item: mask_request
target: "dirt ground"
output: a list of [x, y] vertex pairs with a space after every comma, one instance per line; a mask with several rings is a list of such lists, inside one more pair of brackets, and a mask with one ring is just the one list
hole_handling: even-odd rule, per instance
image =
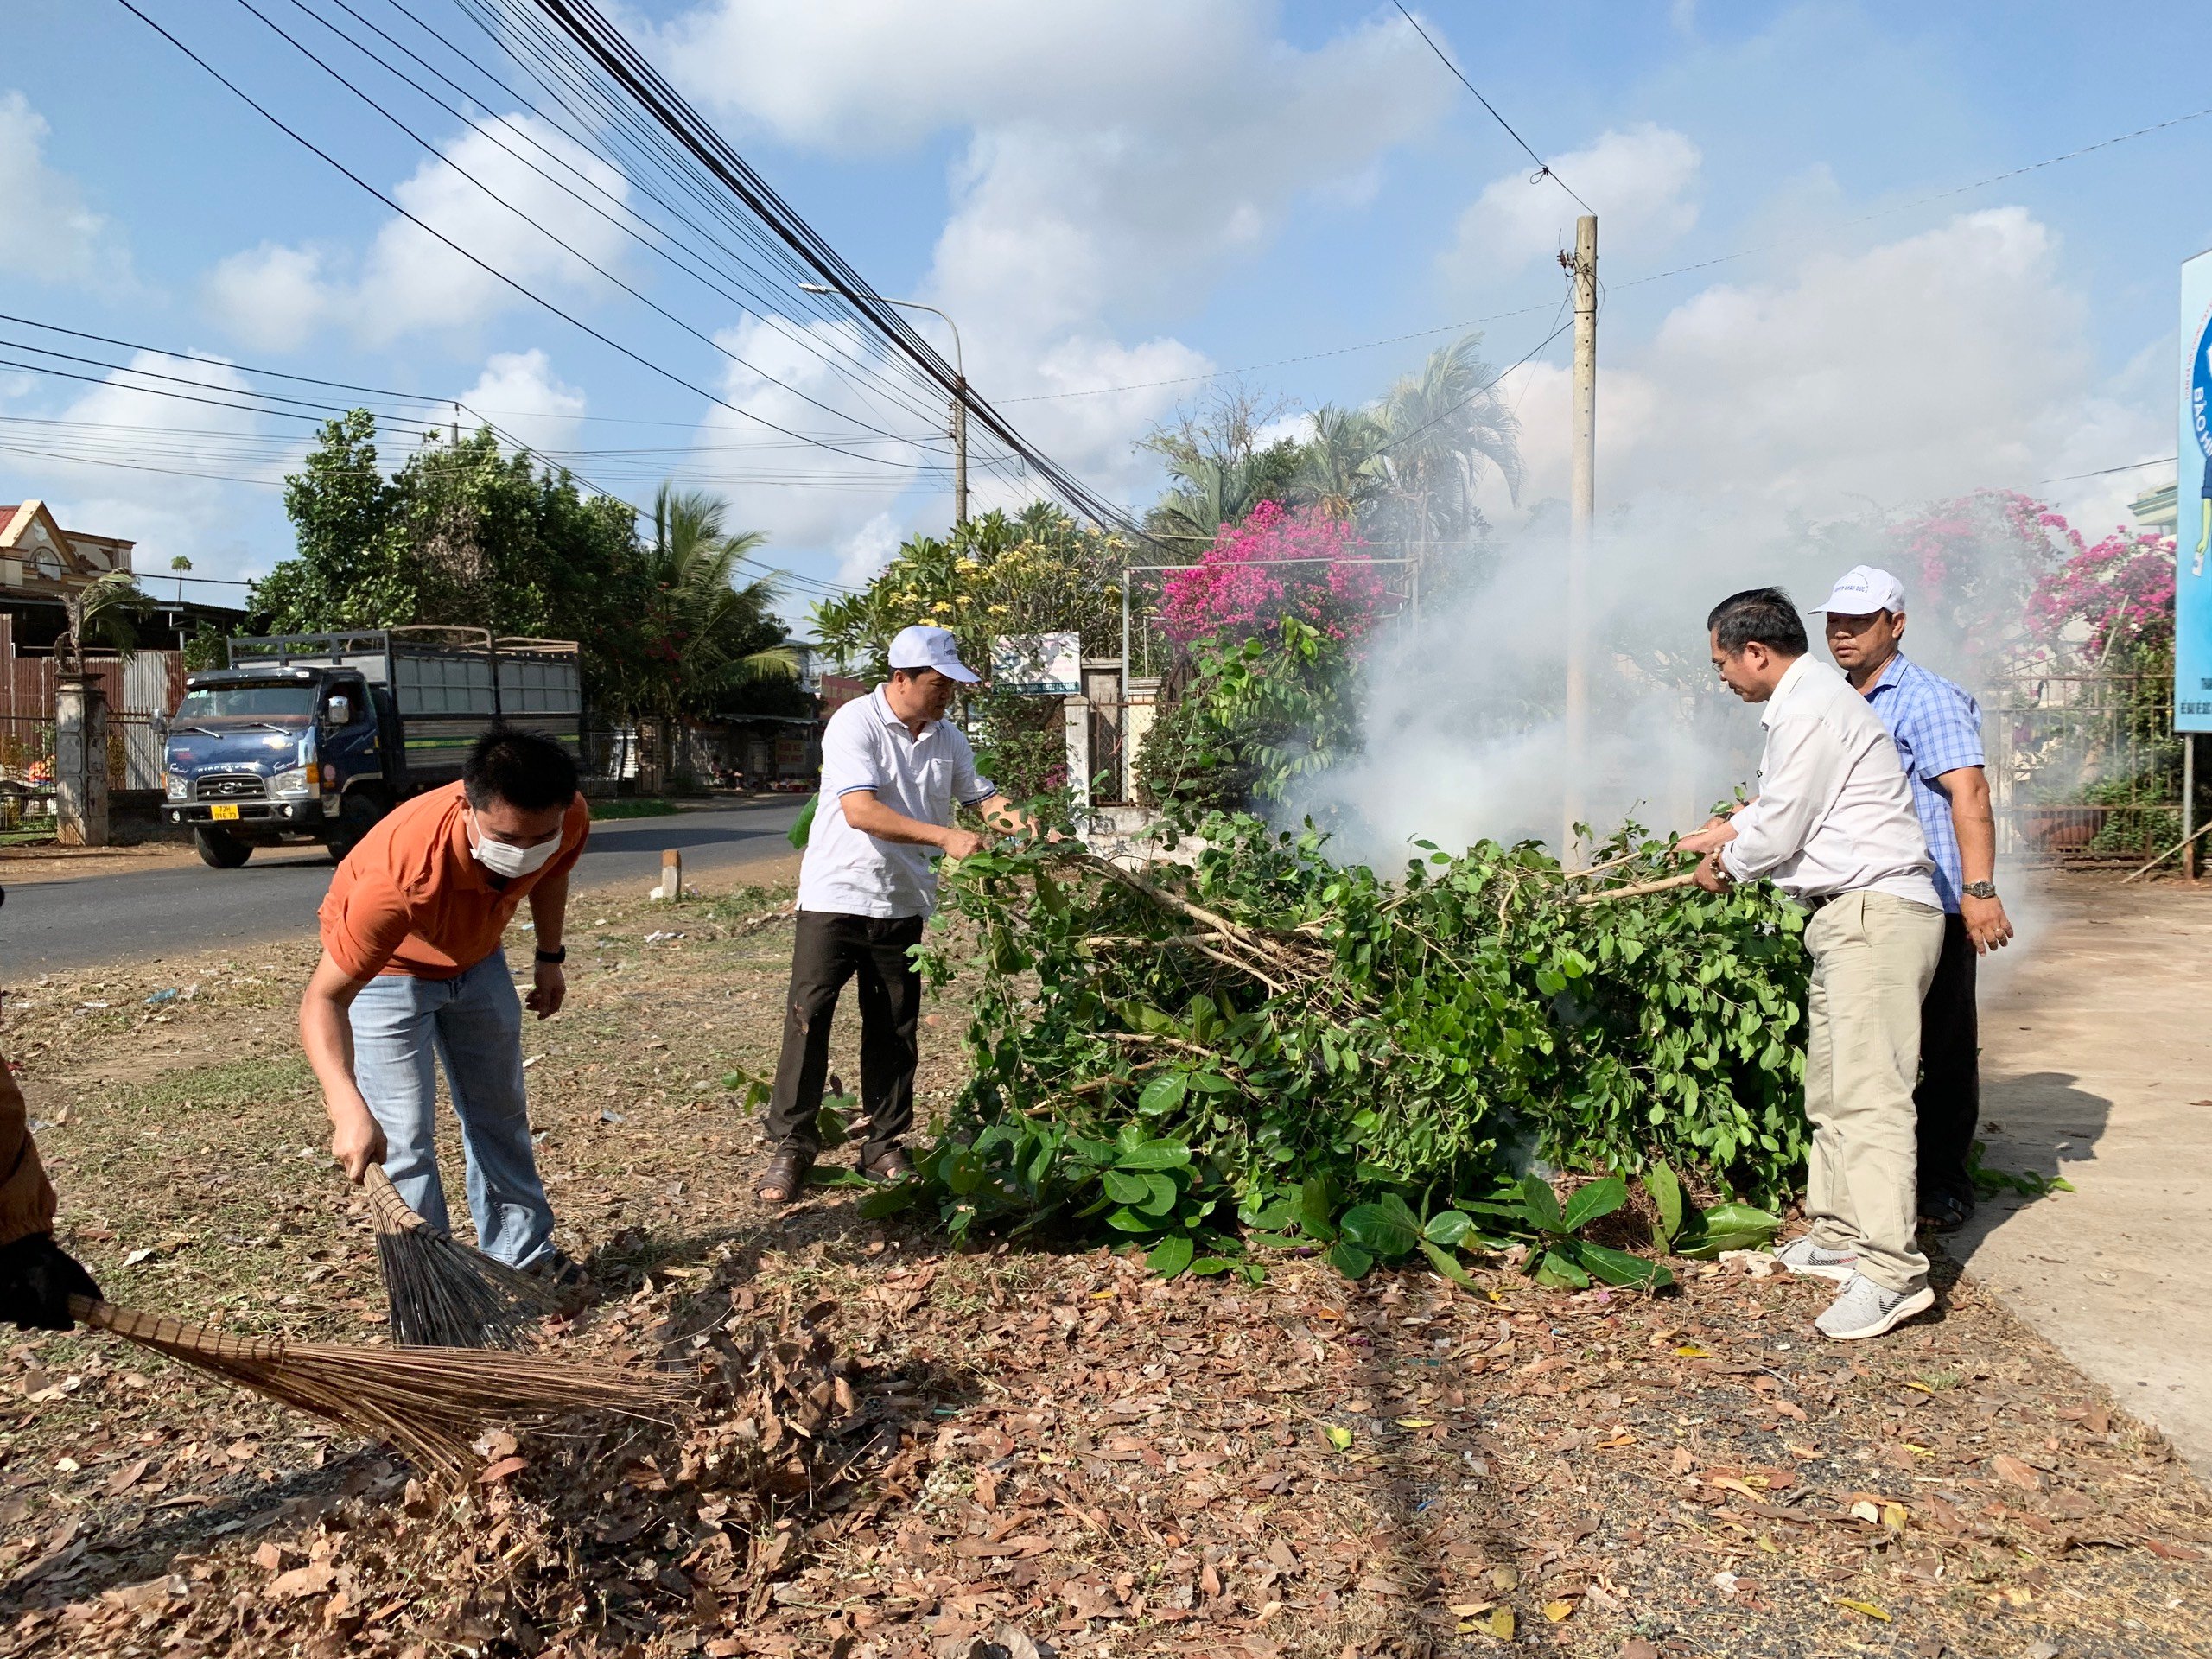
[[[770, 1215], [750, 1195], [760, 1145], [741, 1090], [772, 1067], [791, 937], [782, 895], [755, 888], [673, 908], [590, 893], [572, 918], [570, 1010], [525, 1033], [539, 1154], [568, 1249], [587, 1259], [601, 1298], [553, 1346], [725, 1380], [676, 1426], [626, 1437], [491, 1442], [473, 1496], [428, 1492], [373, 1449], [111, 1339], [73, 1333], [11, 1341], [0, 1376], [0, 1655], [709, 1655], [1239, 1654], [1320, 1659], [1539, 1649], [1576, 1656], [2211, 1655], [2212, 1504], [2162, 1439], [1948, 1262], [1939, 1315], [1875, 1344], [1823, 1345], [1809, 1331], [1826, 1290], [1735, 1261], [1659, 1296], [1541, 1291], [1501, 1266], [1474, 1294], [1413, 1273], [1349, 1284], [1317, 1262], [1279, 1258], [1263, 1287], [1150, 1280], [1128, 1258], [999, 1247], [950, 1255], [925, 1234], [863, 1222], [844, 1187]], [[383, 1307], [362, 1202], [330, 1166], [317, 1099], [290, 1030], [308, 950], [293, 948], [10, 986], [7, 1039], [63, 1197], [62, 1230], [118, 1302], [295, 1338], [381, 1340]], [[957, 988], [926, 1015], [922, 1110], [949, 1103], [963, 1074]], [[855, 1075], [850, 1021], [842, 1024], [837, 1069]]]

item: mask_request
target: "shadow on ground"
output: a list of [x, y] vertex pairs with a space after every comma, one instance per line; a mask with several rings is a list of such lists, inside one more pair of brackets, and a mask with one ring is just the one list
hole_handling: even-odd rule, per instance
[[[1984, 1081], [1980, 1131], [1985, 1169], [2050, 1179], [2069, 1176], [2075, 1166], [2095, 1161], [2097, 1143], [2108, 1128], [2113, 1103], [2080, 1088], [2074, 1074], [2040, 1071], [2007, 1078]], [[2001, 1190], [1983, 1197], [1967, 1225], [1942, 1241], [1946, 1254], [1962, 1265], [1970, 1265], [1975, 1252], [2012, 1213], [2048, 1195]]]

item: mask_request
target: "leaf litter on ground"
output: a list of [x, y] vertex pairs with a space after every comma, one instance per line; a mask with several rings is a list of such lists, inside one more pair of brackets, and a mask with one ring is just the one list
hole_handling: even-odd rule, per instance
[[[673, 1430], [584, 1424], [559, 1437], [487, 1435], [471, 1494], [442, 1499], [381, 1452], [86, 1335], [24, 1337], [0, 1373], [0, 1656], [447, 1654], [938, 1656], [981, 1652], [1258, 1654], [1296, 1659], [1480, 1651], [1536, 1632], [1554, 1652], [1596, 1655], [2051, 1651], [2073, 1656], [2203, 1653], [2212, 1509], [2165, 1444], [1947, 1267], [1942, 1319], [1845, 1350], [1811, 1344], [1821, 1287], [1714, 1261], [1661, 1297], [1551, 1291], [1485, 1269], [1472, 1293], [1430, 1274], [1384, 1270], [1354, 1286], [1317, 1261], [1282, 1260], [1263, 1287], [1223, 1277], [1160, 1281], [1138, 1258], [1099, 1251], [948, 1254], [920, 1234], [869, 1224], [836, 1188], [772, 1216], [749, 1198], [758, 1128], [713, 1077], [772, 1064], [789, 935], [705, 925], [619, 971], [644, 907], [609, 902], [606, 944], [531, 1072], [550, 1189], [604, 1295], [551, 1344], [595, 1358], [643, 1357], [697, 1378], [706, 1402]], [[289, 1071], [289, 1005], [306, 957], [272, 948], [240, 964], [163, 964], [206, 988], [164, 1027], [137, 1013], [146, 992], [120, 971], [44, 989], [51, 1015], [14, 1049], [52, 1133], [67, 1236], [117, 1296], [305, 1335], [372, 1337], [382, 1316], [365, 1211], [335, 1174], [305, 1178], [293, 1152], [315, 1109], [311, 1080]], [[921, 1084], [927, 1100], [958, 1086], [957, 1009], [938, 1001]], [[123, 1269], [129, 1250], [182, 1235], [190, 1242]], [[636, 1047], [641, 1010], [668, 1046]], [[563, 1135], [611, 1106], [627, 1120]]]

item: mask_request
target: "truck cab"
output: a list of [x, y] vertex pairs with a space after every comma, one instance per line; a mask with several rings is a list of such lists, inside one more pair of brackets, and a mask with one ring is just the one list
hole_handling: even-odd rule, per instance
[[471, 743], [502, 724], [541, 733], [579, 753], [582, 704], [578, 646], [572, 641], [495, 637], [481, 628], [418, 626], [229, 640], [227, 668], [194, 673], [165, 732], [166, 821], [191, 830], [203, 861], [222, 869], [245, 864], [255, 849], [303, 841], [322, 844], [340, 860], [382, 816], [406, 797], [457, 779]]
[[393, 802], [382, 761], [390, 700], [353, 669], [294, 666], [234, 668], [193, 673], [165, 734], [165, 817], [170, 823], [191, 828], [201, 858], [213, 867], [231, 869], [245, 863], [256, 849], [293, 843], [320, 843], [340, 858]]

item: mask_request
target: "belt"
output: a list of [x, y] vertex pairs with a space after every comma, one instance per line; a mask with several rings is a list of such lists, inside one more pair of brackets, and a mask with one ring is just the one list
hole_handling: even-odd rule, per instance
[[1805, 899], [1803, 902], [1809, 912], [1817, 912], [1834, 901], [1847, 895], [1839, 891]]

